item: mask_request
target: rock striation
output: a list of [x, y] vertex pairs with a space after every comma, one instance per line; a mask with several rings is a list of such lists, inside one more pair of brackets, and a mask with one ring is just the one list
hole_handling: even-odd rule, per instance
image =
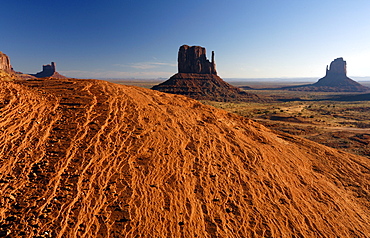
[[326, 75], [313, 84], [296, 86], [288, 87], [284, 87], [283, 89], [298, 91], [307, 91], [330, 92], [362, 92], [369, 91], [370, 89], [347, 77], [347, 70], [346, 61], [344, 61], [342, 57], [336, 59], [330, 63], [330, 68], [328, 65], [326, 68]]
[[9, 57], [7, 55], [0, 51], [0, 70], [2, 70], [8, 73], [12, 73], [14, 72], [12, 66], [11, 66]]
[[66, 78], [66, 77], [61, 75], [57, 72], [56, 71], [56, 66], [55, 62], [51, 62], [51, 64], [43, 65], [43, 69], [42, 71], [35, 74], [30, 74], [38, 78], [50, 77], [55, 78]]
[[166, 81], [153, 87], [151, 89], [163, 92], [184, 95], [199, 100], [224, 101], [261, 101], [261, 98], [254, 94], [248, 93], [240, 89], [229, 84], [220, 78], [217, 74], [215, 60], [215, 54], [212, 50], [212, 58], [210, 62], [206, 56], [206, 52], [205, 48], [198, 46], [192, 46], [184, 45], [179, 48], [178, 57], [178, 73], [174, 75]]

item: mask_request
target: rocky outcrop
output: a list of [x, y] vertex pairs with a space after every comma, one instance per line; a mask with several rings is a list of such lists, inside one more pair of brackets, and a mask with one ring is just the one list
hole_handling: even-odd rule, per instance
[[210, 74], [217, 74], [214, 59], [214, 51], [212, 51], [212, 58], [211, 63], [206, 57], [206, 49], [200, 46], [192, 46], [184, 45], [180, 47], [178, 54], [178, 73], [187, 73]]
[[8, 56], [0, 51], [0, 70], [2, 70], [8, 73], [12, 73], [13, 71], [13, 69], [10, 63], [10, 60]]
[[178, 54], [178, 73], [174, 75], [166, 81], [151, 88], [162, 92], [184, 95], [199, 100], [224, 101], [263, 101], [257, 95], [245, 92], [240, 89], [229, 84], [220, 78], [217, 74], [214, 57], [214, 52], [212, 52], [212, 58], [211, 63], [206, 57], [206, 52], [205, 48], [198, 46], [190, 46], [184, 45], [180, 47]]
[[343, 58], [338, 58], [331, 62], [330, 67], [326, 66], [326, 75], [317, 82], [313, 84], [296, 86], [282, 88], [284, 89], [298, 91], [306, 91], [329, 92], [362, 92], [369, 91], [370, 89], [347, 77], [347, 72], [346, 61], [343, 60]]
[[43, 65], [43, 69], [42, 71], [35, 74], [30, 74], [38, 78], [50, 77], [55, 78], [66, 78], [66, 77], [61, 75], [57, 72], [56, 71], [56, 66], [55, 62], [51, 62], [51, 64]]

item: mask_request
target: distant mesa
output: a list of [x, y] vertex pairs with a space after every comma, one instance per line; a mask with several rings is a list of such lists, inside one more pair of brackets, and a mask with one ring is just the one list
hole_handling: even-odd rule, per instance
[[178, 72], [166, 81], [151, 88], [162, 92], [184, 95], [199, 100], [224, 101], [259, 101], [261, 100], [257, 95], [245, 92], [238, 88], [227, 83], [218, 76], [217, 73], [215, 61], [215, 54], [212, 50], [212, 57], [210, 62], [206, 56], [206, 48], [199, 46], [193, 46], [183, 45], [179, 48], [178, 57]]
[[43, 65], [43, 69], [42, 71], [35, 74], [30, 74], [38, 78], [50, 77], [55, 78], [66, 78], [65, 76], [61, 75], [57, 72], [56, 71], [56, 66], [55, 62], [51, 62], [51, 64]]
[[288, 87], [281, 88], [283, 89], [301, 91], [309, 91], [332, 92], [362, 92], [369, 91], [370, 89], [347, 77], [347, 71], [346, 62], [340, 57], [331, 62], [330, 67], [326, 66], [326, 75], [317, 82], [313, 84]]

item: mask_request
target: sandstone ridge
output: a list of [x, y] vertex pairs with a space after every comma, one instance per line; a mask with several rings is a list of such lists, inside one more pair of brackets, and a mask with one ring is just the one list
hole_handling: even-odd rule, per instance
[[0, 234], [10, 237], [223, 237], [370, 237], [370, 170], [367, 158], [346, 153], [286, 134], [274, 132], [251, 120], [205, 105], [181, 95], [173, 95], [138, 87], [119, 85], [98, 80], [50, 79], [44, 79], [9, 82], [0, 81], [0, 205]]
[[263, 101], [260, 97], [254, 94], [244, 92], [240, 89], [229, 84], [220, 78], [217, 74], [214, 51], [212, 51], [212, 58], [210, 62], [206, 57], [206, 52], [205, 48], [198, 46], [192, 46], [184, 45], [179, 48], [178, 55], [178, 73], [174, 75], [166, 81], [151, 88], [162, 92], [184, 95], [199, 100], [226, 101]]

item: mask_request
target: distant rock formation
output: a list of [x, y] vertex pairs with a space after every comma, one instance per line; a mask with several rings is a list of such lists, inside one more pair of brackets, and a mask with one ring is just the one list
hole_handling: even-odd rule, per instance
[[30, 74], [38, 78], [50, 77], [55, 78], [66, 78], [66, 77], [61, 75], [57, 72], [56, 71], [56, 66], [55, 62], [51, 62], [51, 64], [43, 65], [43, 69], [42, 71], [35, 74]]
[[321, 78], [316, 83], [307, 85], [303, 85], [281, 88], [284, 89], [298, 91], [307, 91], [330, 92], [362, 92], [369, 91], [370, 89], [347, 77], [347, 71], [346, 62], [340, 57], [331, 62], [330, 67], [326, 66], [326, 73], [325, 77]]
[[184, 45], [180, 47], [178, 54], [178, 73], [186, 73], [209, 74], [217, 74], [214, 59], [214, 51], [212, 51], [212, 59], [211, 63], [206, 57], [206, 51], [205, 47]]
[[351, 79], [347, 77], [347, 72], [346, 61], [343, 60], [343, 58], [338, 58], [331, 62], [330, 67], [326, 66], [326, 75], [313, 85], [314, 86], [335, 87], [356, 87], [354, 88], [356, 91], [357, 87], [363, 87], [363, 86]]
[[43, 65], [43, 69], [42, 71], [37, 73], [38, 74], [25, 74], [21, 72], [18, 72], [14, 71], [10, 63], [10, 58], [5, 54], [0, 51], [0, 80], [25, 80], [38, 78], [49, 77], [63, 79], [61, 78], [66, 78], [65, 76], [61, 75], [57, 72], [56, 71], [56, 65], [53, 61], [52, 63], [47, 65]]
[[217, 74], [213, 50], [212, 53], [212, 58], [211, 63], [206, 57], [206, 52], [205, 48], [198, 46], [192, 46], [184, 45], [179, 48], [178, 57], [178, 73], [174, 75], [166, 81], [153, 87], [151, 89], [163, 92], [184, 95], [199, 100], [224, 101], [262, 101], [257, 95], [245, 92], [240, 89], [229, 84], [220, 78]]
[[11, 66], [9, 57], [7, 55], [0, 51], [0, 70], [2, 70], [8, 73], [12, 73], [14, 72], [12, 66]]

